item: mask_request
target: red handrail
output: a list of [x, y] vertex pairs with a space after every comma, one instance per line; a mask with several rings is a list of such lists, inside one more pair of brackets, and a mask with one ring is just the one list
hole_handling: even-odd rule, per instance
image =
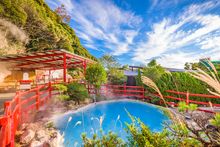
[[[124, 84], [125, 85], [117, 85], [105, 84], [101, 86], [100, 93], [107, 95], [124, 96], [134, 96], [142, 98], [145, 98], [145, 91], [144, 87], [140, 86], [128, 86]], [[87, 87], [89, 94], [95, 94], [95, 88], [91, 85], [87, 85]]]
[[[117, 85], [105, 84], [101, 86], [101, 88], [100, 93], [108, 95], [121, 96], [133, 96], [146, 99], [152, 99], [151, 96], [149, 96], [145, 95], [145, 91], [144, 87], [140, 86], [128, 86], [124, 84], [125, 85]], [[218, 96], [211, 95], [205, 94], [197, 94], [186, 92], [182, 92], [171, 90], [167, 90], [166, 92], [171, 94], [173, 95], [164, 96], [164, 98], [169, 99], [171, 99], [177, 101], [185, 101], [187, 104], [192, 103], [209, 106], [211, 104], [208, 102], [202, 101], [190, 100], [190, 97], [197, 97], [215, 99], [220, 99], [220, 97]], [[87, 85], [88, 92], [91, 94], [95, 94], [95, 88], [91, 85]], [[177, 106], [177, 103], [171, 102], [167, 102], [168, 104]], [[212, 106], [220, 107], [220, 104], [218, 104], [212, 103]], [[198, 110], [206, 112], [212, 112], [213, 114], [213, 111], [198, 109]], [[159, 96], [158, 94], [150, 94], [153, 95], [160, 97]], [[178, 95], [179, 96], [174, 96], [174, 95]], [[181, 95], [183, 96], [180, 96]]]
[[0, 119], [0, 129], [1, 127], [0, 134], [0, 147], [5, 147], [7, 146], [14, 147], [14, 143], [15, 133], [17, 129], [21, 122], [22, 115], [27, 112], [31, 110], [38, 110], [40, 106], [42, 106], [52, 95], [52, 90], [51, 83], [50, 83], [46, 85], [37, 86], [36, 88], [31, 89], [27, 91], [19, 92], [17, 92], [13, 99], [10, 101], [5, 102], [4, 106], [5, 106], [4, 114]]

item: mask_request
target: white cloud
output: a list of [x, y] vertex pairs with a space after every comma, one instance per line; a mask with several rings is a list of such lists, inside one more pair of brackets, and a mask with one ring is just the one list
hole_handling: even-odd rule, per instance
[[207, 37], [203, 40], [199, 42], [199, 45], [202, 47], [200, 48], [206, 50], [213, 49], [220, 50], [220, 33], [219, 36], [211, 36]]
[[[87, 47], [98, 45], [94, 43], [97, 41], [101, 41], [106, 45], [101, 47], [110, 49], [108, 52], [111, 52], [116, 55], [120, 55], [128, 52], [130, 49], [129, 45], [133, 43], [133, 40], [138, 33], [137, 28], [142, 21], [142, 18], [136, 15], [131, 11], [124, 10], [120, 8], [111, 1], [109, 0], [91, 0], [93, 1], [84, 0], [80, 1], [76, 0], [59, 0], [61, 1], [56, 1], [58, 5], [64, 4], [68, 12], [71, 16], [76, 25], [72, 27], [76, 30], [77, 35], [86, 42]], [[53, 0], [46, 0], [50, 3], [54, 4]], [[99, 49], [99, 46], [95, 47]]]
[[[168, 67], [183, 68], [184, 63], [197, 61], [201, 58], [206, 57], [211, 57], [212, 59], [216, 59], [220, 58], [220, 15], [215, 13], [209, 13], [209, 11], [220, 6], [220, 2], [214, 0], [203, 3], [191, 5], [173, 17], [168, 17], [164, 18], [159, 22], [153, 24], [150, 31], [142, 32], [141, 24], [143, 19], [130, 10], [125, 10], [119, 7], [110, 0], [62, 0], [46, 0], [54, 9], [61, 4], [64, 4], [72, 18], [74, 22], [74, 26], [73, 27], [77, 34], [83, 41], [84, 46], [93, 50], [109, 52], [118, 56], [125, 54], [132, 58], [133, 63], [137, 64], [145, 64], [151, 59], [156, 58], [163, 66]], [[181, 0], [176, 0], [167, 2], [167, 0], [151, 0], [152, 4], [148, 10], [158, 9], [157, 10], [164, 8], [171, 4], [176, 5], [182, 2]]]
[[[197, 60], [203, 56], [210, 56], [214, 54], [216, 50], [220, 45], [219, 36], [220, 38], [220, 33], [215, 33], [220, 30], [220, 16], [216, 14], [209, 14], [203, 13], [217, 6], [216, 3], [208, 2], [200, 5], [192, 5], [187, 9], [180, 15], [175, 18], [166, 18], [160, 22], [153, 25], [151, 32], [146, 33], [146, 41], [140, 42], [134, 52], [133, 61], [141, 63], [147, 63], [149, 60], [146, 59], [159, 58], [158, 61], [165, 66], [172, 67], [179, 67], [183, 68], [184, 62], [192, 62], [193, 60]], [[201, 52], [202, 49], [209, 49], [205, 52]], [[214, 38], [212, 36], [214, 35], [218, 35]], [[186, 27], [191, 29], [185, 30]], [[192, 26], [196, 23], [196, 27]]]

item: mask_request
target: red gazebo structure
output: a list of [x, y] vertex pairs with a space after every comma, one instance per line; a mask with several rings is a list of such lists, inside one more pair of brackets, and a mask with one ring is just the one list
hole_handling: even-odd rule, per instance
[[95, 63], [96, 62], [92, 60], [75, 54], [62, 49], [58, 50], [50, 50], [38, 52], [34, 52], [22, 54], [0, 56], [0, 62], [9, 62], [11, 65], [10, 69], [17, 70], [49, 70], [49, 74], [51, 70], [54, 70], [63, 69], [63, 81], [67, 83], [67, 69], [70, 68], [76, 67], [80, 67], [84, 69], [84, 75], [86, 71], [87, 64]]

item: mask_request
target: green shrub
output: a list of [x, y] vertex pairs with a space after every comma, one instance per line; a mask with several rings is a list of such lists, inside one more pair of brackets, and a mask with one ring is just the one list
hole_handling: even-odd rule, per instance
[[[163, 95], [169, 95], [182, 98], [185, 98], [185, 96], [167, 93], [166, 90], [173, 90], [182, 92], [186, 92], [198, 94], [210, 94], [207, 89], [211, 89], [208, 85], [191, 76], [189, 73], [181, 72], [174, 72], [172, 73], [167, 73], [162, 75], [155, 83], [158, 87]], [[192, 97], [191, 95], [190, 100], [204, 101], [206, 102], [210, 101], [214, 103], [220, 103], [220, 100], [218, 99], [214, 99], [198, 97]], [[147, 89], [151, 92], [153, 92], [152, 89], [151, 89], [147, 87]], [[170, 99], [169, 99], [165, 99], [168, 101], [174, 101]], [[178, 102], [177, 100], [176, 102]]]
[[67, 86], [66, 86], [63, 84], [57, 84], [53, 85], [54, 88], [59, 91], [60, 95], [61, 94], [67, 91]]
[[[125, 146], [125, 145], [122, 139], [120, 138], [115, 134], [111, 132], [109, 132], [109, 133], [105, 135], [103, 133], [100, 138], [99, 136], [98, 138], [98, 135], [94, 134], [92, 138], [92, 139], [87, 138], [86, 134], [82, 134], [82, 139], [84, 144], [82, 145], [85, 147], [121, 147]], [[102, 131], [100, 132], [102, 133]]]
[[140, 120], [131, 116], [130, 115], [132, 122], [131, 124], [126, 124], [127, 126], [126, 130], [128, 134], [127, 139], [129, 140], [125, 143], [120, 137], [113, 133], [109, 133], [105, 135], [103, 133], [99, 138], [96, 134], [91, 138], [87, 138], [85, 134], [82, 135], [84, 146], [89, 147], [120, 147], [124, 146], [137, 147], [184, 147], [198, 147], [203, 145], [197, 140], [193, 138], [188, 137], [190, 134], [187, 128], [182, 125], [177, 125], [177, 124], [169, 126], [173, 129], [172, 130], [178, 131], [178, 135], [173, 133], [172, 131], [167, 131], [169, 130], [165, 129], [161, 132], [153, 132]]
[[88, 92], [85, 86], [81, 84], [77, 83], [73, 82], [75, 83], [71, 83], [67, 85], [67, 93], [69, 96], [68, 100], [74, 100], [76, 104], [77, 103], [80, 104], [80, 101], [84, 101], [86, 97], [87, 99], [88, 95]]

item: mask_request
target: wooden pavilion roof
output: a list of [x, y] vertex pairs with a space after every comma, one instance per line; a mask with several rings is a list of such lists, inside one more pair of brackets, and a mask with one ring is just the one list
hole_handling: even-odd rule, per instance
[[10, 63], [10, 69], [13, 70], [20, 70], [24, 69], [29, 70], [33, 69], [44, 70], [50, 70], [63, 69], [65, 65], [65, 68], [82, 67], [89, 63], [93, 63], [96, 62], [92, 60], [75, 54], [62, 49], [60, 50], [50, 50], [38, 52], [34, 52], [21, 54], [17, 54], [0, 56], [0, 62], [3, 62]]

